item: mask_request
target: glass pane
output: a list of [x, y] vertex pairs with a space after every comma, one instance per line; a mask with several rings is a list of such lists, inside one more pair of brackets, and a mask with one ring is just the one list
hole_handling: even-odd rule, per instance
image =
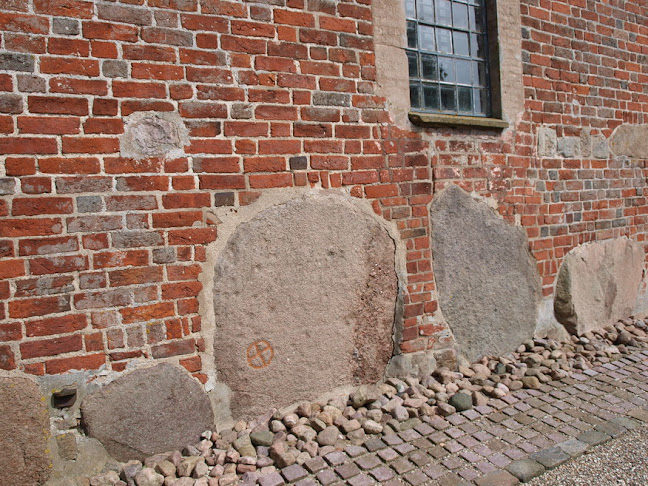
[[407, 29], [408, 47], [413, 48], [418, 48], [417, 35], [417, 26], [416, 22], [412, 22], [408, 21], [407, 24]]
[[448, 86], [441, 86], [441, 92], [440, 90], [441, 98], [441, 109], [445, 111], [456, 111], [455, 92], [455, 88]]
[[488, 93], [488, 91], [484, 89], [475, 89], [473, 93], [474, 97], [474, 112], [478, 114], [488, 115], [490, 111]]
[[439, 110], [439, 89], [438, 85], [423, 84], [424, 108], [432, 110]]
[[453, 33], [454, 49], [454, 53], [457, 55], [466, 56], [470, 56], [469, 49], [468, 34], [464, 32], [454, 31]]
[[421, 25], [419, 30], [420, 38], [420, 48], [423, 50], [436, 51], [435, 34], [435, 29], [432, 27]]
[[416, 4], [415, 0], [406, 0], [406, 17], [409, 18], [416, 18]]
[[412, 108], [419, 108], [421, 107], [420, 102], [420, 87], [418, 83], [410, 83], [410, 104]]
[[440, 70], [439, 79], [442, 81], [451, 82], [455, 82], [454, 63], [453, 59], [440, 57], [439, 60], [439, 72]]
[[437, 31], [437, 51], [444, 53], [452, 54], [452, 31], [447, 29], [442, 29], [440, 27]]
[[456, 59], [455, 62], [456, 78], [456, 82], [460, 84], [466, 84], [471, 85], [473, 84], [472, 69], [472, 62], [467, 60]]
[[457, 3], [453, 3], [452, 7], [453, 13], [453, 27], [460, 29], [468, 29], [468, 24], [469, 20], [468, 15], [468, 6], [461, 4]]
[[452, 13], [451, 4], [450, 0], [436, 0], [436, 13], [437, 23], [441, 25], [452, 26]]
[[486, 59], [485, 38], [483, 34], [471, 34], [470, 42], [471, 46], [470, 53], [471, 57]]
[[426, 79], [437, 80], [439, 79], [438, 72], [438, 66], [437, 57], [432, 55], [421, 55], [421, 63], [422, 77]]
[[483, 18], [482, 16], [483, 14], [482, 9], [475, 7], [469, 7], [469, 23], [470, 29], [479, 32], [484, 32]]
[[476, 62], [476, 60], [473, 64], [473, 78], [477, 85], [482, 86], [487, 86], [486, 65], [484, 62]]
[[419, 78], [418, 65], [418, 55], [414, 52], [408, 51], [407, 54], [408, 59], [409, 75], [410, 78]]
[[418, 0], [418, 18], [425, 21], [430, 22], [434, 22], [434, 7], [433, 0]]
[[458, 87], [457, 89], [458, 107], [458, 111], [463, 112], [472, 112], [473, 108], [472, 99], [472, 89], [464, 87]]

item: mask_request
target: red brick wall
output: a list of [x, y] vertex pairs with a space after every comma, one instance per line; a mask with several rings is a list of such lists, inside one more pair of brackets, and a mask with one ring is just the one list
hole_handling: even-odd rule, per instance
[[[521, 0], [526, 110], [521, 120], [504, 134], [456, 129], [400, 130], [391, 124], [384, 100], [376, 96], [371, 0], [267, 0], [236, 2], [212, 0], [137, 0], [101, 2], [78, 0], [6, 0], [0, 4], [0, 161], [0, 299], [0, 368], [42, 375], [103, 366], [120, 372], [131, 358], [179, 356], [183, 365], [204, 381], [200, 352], [204, 349], [198, 301], [206, 245], [218, 237], [204, 211], [214, 206], [251, 205], [265, 189], [309, 185], [348, 189], [354, 197], [370, 199], [376, 212], [397, 225], [407, 248], [402, 350], [413, 351], [446, 347], [445, 329], [426, 320], [437, 308], [429, 243], [427, 207], [435, 191], [452, 182], [498, 200], [502, 215], [525, 226], [543, 279], [545, 295], [549, 295], [563, 254], [584, 241], [627, 235], [644, 242], [647, 234], [646, 160], [537, 157], [536, 140], [539, 126], [550, 127], [560, 136], [580, 136], [584, 128], [607, 138], [619, 123], [648, 123], [648, 8], [643, 0]], [[119, 136], [124, 130], [123, 118], [137, 111], [178, 111], [190, 131], [184, 158], [132, 160], [119, 157]]]

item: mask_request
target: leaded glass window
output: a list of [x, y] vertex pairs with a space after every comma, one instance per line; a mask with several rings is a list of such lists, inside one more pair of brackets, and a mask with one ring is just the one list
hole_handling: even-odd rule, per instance
[[409, 68], [411, 106], [413, 110], [447, 114], [475, 116], [491, 116], [487, 47], [487, 37], [485, 0], [405, 0], [407, 24], [407, 53]]

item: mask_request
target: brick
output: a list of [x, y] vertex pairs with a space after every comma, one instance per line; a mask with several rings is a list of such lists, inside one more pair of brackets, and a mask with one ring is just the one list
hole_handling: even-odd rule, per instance
[[9, 345], [0, 345], [0, 369], [7, 370], [12, 370], [16, 368], [15, 357], [14, 353]]
[[37, 13], [51, 16], [74, 17], [87, 19], [92, 18], [93, 12], [94, 11], [93, 2], [82, 0], [34, 0], [34, 11]]
[[37, 219], [32, 218], [28, 219], [8, 219], [0, 220], [0, 237], [20, 237], [53, 235], [62, 233], [63, 227], [61, 220], [56, 218], [47, 218]]
[[161, 303], [138, 307], [123, 309], [120, 310], [122, 319], [125, 324], [137, 322], [145, 322], [153, 320], [160, 319], [167, 317], [171, 317], [175, 315], [175, 310], [172, 302], [163, 302]]
[[108, 20], [116, 22], [145, 26], [152, 25], [152, 15], [151, 11], [147, 9], [120, 5], [100, 4], [97, 8], [99, 18], [103, 20]]
[[83, 256], [72, 255], [70, 256], [62, 256], [39, 258], [31, 259], [29, 262], [30, 273], [33, 275], [40, 275], [60, 273], [66, 273], [84, 270], [88, 269], [88, 264], [87, 257]]
[[84, 76], [99, 76], [99, 62], [95, 60], [86, 60], [75, 58], [53, 57], [41, 57], [40, 69], [43, 74], [60, 74]]
[[37, 197], [33, 198], [14, 198], [12, 205], [12, 215], [17, 216], [31, 216], [51, 214], [68, 214], [73, 212], [73, 202], [72, 198], [60, 197]]
[[57, 135], [70, 134], [78, 134], [80, 131], [80, 123], [78, 118], [50, 117], [17, 117], [18, 128], [21, 133], [36, 134], [53, 134]]
[[70, 370], [92, 370], [97, 369], [104, 365], [106, 357], [103, 353], [67, 358], [55, 359], [46, 361], [45, 365], [47, 374], [59, 374], [64, 373]]
[[194, 339], [188, 339], [183, 341], [177, 341], [151, 347], [151, 353], [154, 359], [164, 358], [181, 355], [192, 354], [196, 351], [196, 344]]
[[56, 296], [52, 297], [48, 297], [29, 299], [24, 299], [13, 301], [8, 303], [9, 311], [10, 318], [26, 318], [40, 316], [57, 313], [66, 312], [70, 310], [70, 299], [66, 296]]
[[142, 284], [156, 282], [160, 282], [162, 279], [162, 267], [138, 267], [124, 270], [117, 270], [109, 272], [110, 287], [115, 287]]
[[68, 218], [66, 220], [66, 224], [68, 233], [78, 233], [104, 231], [111, 231], [121, 229], [123, 224], [121, 216], [96, 216], [83, 216]]
[[20, 348], [22, 359], [29, 359], [46, 356], [53, 356], [70, 352], [78, 351], [82, 349], [82, 337], [78, 335], [69, 336], [43, 340], [21, 343]]
[[63, 114], [84, 116], [89, 113], [87, 100], [83, 98], [63, 97], [37, 96], [28, 96], [28, 103], [29, 109], [31, 113], [54, 114]]
[[116, 290], [110, 290], [84, 293], [75, 295], [74, 298], [75, 307], [80, 310], [125, 306], [131, 304], [131, 295], [126, 289], [118, 289]]
[[21, 326], [22, 325], [18, 322], [17, 322], [0, 325], [0, 341], [6, 342], [11, 341], [17, 341], [23, 338]]
[[18, 137], [5, 137], [0, 138], [0, 152], [4, 154], [54, 154], [58, 152], [55, 138]]
[[162, 299], [174, 299], [191, 297], [195, 297], [199, 294], [203, 287], [201, 282], [192, 282], [182, 282], [162, 285]]
[[25, 268], [23, 260], [2, 260], [0, 263], [0, 279], [5, 279], [14, 278], [20, 276], [25, 275]]

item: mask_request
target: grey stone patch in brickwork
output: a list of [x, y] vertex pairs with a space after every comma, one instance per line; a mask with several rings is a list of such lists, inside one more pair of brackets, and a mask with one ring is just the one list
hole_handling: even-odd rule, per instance
[[558, 155], [567, 158], [575, 158], [581, 156], [581, 142], [580, 137], [560, 137], [557, 142], [557, 151]]
[[127, 62], [123, 61], [110, 60], [106, 60], [102, 62], [102, 72], [103, 76], [110, 78], [124, 78], [128, 76], [128, 66]]
[[16, 179], [12, 178], [0, 178], [0, 195], [4, 196], [5, 195], [10, 195], [15, 193], [16, 187]]
[[156, 232], [134, 231], [123, 231], [121, 232], [116, 232], [111, 234], [112, 241], [115, 248], [127, 248], [151, 246], [157, 246], [163, 244], [163, 239], [161, 234]]
[[459, 352], [464, 354], [472, 362], [484, 355], [502, 355], [515, 349], [521, 343], [533, 336], [536, 324], [537, 310], [540, 299], [540, 282], [535, 261], [529, 252], [527, 238], [523, 229], [508, 224], [484, 203], [477, 201], [457, 186], [452, 185], [436, 195], [431, 207], [431, 236], [436, 280], [439, 294], [440, 308], [454, 335]]
[[578, 440], [593, 446], [601, 444], [611, 439], [611, 436], [602, 432], [592, 430], [583, 433], [577, 437]]
[[46, 80], [40, 77], [24, 74], [26, 75], [17, 75], [17, 80], [18, 90], [24, 93], [41, 92], [45, 92], [47, 87]]
[[124, 133], [120, 138], [120, 150], [122, 156], [137, 159], [156, 157], [172, 158], [184, 155], [183, 147], [189, 144], [188, 131], [178, 113], [172, 112], [138, 112], [129, 116], [126, 120]]
[[558, 447], [551, 447], [531, 454], [529, 458], [543, 465], [547, 469], [552, 469], [569, 460], [571, 456]]
[[611, 151], [618, 156], [624, 156], [641, 159], [645, 158], [648, 151], [648, 124], [637, 125], [627, 124], [622, 124], [615, 129], [610, 138], [609, 143]]
[[541, 464], [531, 459], [522, 459], [514, 461], [506, 467], [507, 471], [524, 483], [529, 481], [545, 472], [545, 467]]
[[641, 244], [625, 238], [617, 238], [611, 240], [589, 243], [575, 248], [568, 253], [561, 266], [557, 280], [554, 304], [554, 310], [557, 318], [570, 333], [581, 335], [586, 332], [602, 328], [630, 315], [635, 305], [642, 277], [644, 254]]
[[350, 106], [351, 99], [349, 95], [343, 93], [323, 92], [319, 91], [314, 93], [313, 94], [313, 105], [320, 106], [335, 106], [346, 107]]
[[29, 379], [2, 377], [0, 381], [0, 455], [0, 484], [20, 486], [31, 486], [45, 483], [49, 477], [51, 460], [48, 450], [49, 422], [49, 417], [45, 403], [36, 384]]
[[215, 267], [214, 302], [216, 328], [214, 354], [219, 378], [232, 389], [231, 407], [235, 418], [256, 416], [272, 406], [280, 407], [296, 401], [315, 399], [320, 394], [340, 386], [374, 382], [381, 378], [392, 352], [392, 337], [397, 291], [397, 279], [395, 269], [395, 243], [385, 229], [372, 217], [341, 196], [322, 193], [298, 198], [262, 211], [250, 220], [239, 225], [220, 254]]
[[23, 109], [23, 97], [20, 95], [9, 94], [5, 94], [0, 97], [0, 113], [15, 114], [22, 113]]
[[251, 119], [253, 116], [252, 105], [245, 103], [233, 103], [231, 109], [231, 117], [234, 119]]
[[80, 25], [79, 21], [73, 19], [63, 18], [53, 18], [52, 28], [54, 33], [60, 35], [68, 35], [72, 36], [80, 34]]
[[589, 445], [576, 439], [570, 439], [561, 443], [557, 446], [571, 457], [576, 457], [582, 454], [588, 449]]
[[592, 148], [592, 154], [594, 158], [601, 159], [605, 159], [609, 158], [610, 152], [608, 141], [603, 135], [596, 135], [591, 138]]
[[294, 156], [296, 157], [291, 157], [289, 160], [291, 170], [306, 170], [308, 167], [308, 161], [307, 157], [303, 156]]
[[214, 207], [230, 206], [234, 206], [235, 202], [235, 194], [232, 192], [226, 192], [222, 193], [214, 193]]
[[645, 410], [640, 408], [639, 408], [628, 411], [628, 415], [633, 418], [634, 418], [643, 422], [648, 422], [648, 411]]
[[25, 54], [11, 53], [0, 53], [0, 70], [24, 72], [34, 72], [35, 66], [34, 56]]
[[103, 201], [102, 197], [98, 196], [79, 196], [76, 201], [77, 203], [77, 209], [79, 213], [101, 212], [103, 209]]
[[556, 131], [553, 129], [546, 127], [540, 127], [538, 130], [538, 143], [537, 148], [538, 152], [538, 156], [543, 157], [556, 157], [557, 138]]
[[190, 376], [185, 370], [164, 362], [152, 367], [138, 370], [118, 378], [111, 383], [86, 396], [81, 405], [82, 423], [89, 436], [97, 438], [114, 458], [123, 461], [135, 458], [142, 460], [149, 455], [182, 448], [195, 440], [214, 423], [210, 401], [199, 382]]

